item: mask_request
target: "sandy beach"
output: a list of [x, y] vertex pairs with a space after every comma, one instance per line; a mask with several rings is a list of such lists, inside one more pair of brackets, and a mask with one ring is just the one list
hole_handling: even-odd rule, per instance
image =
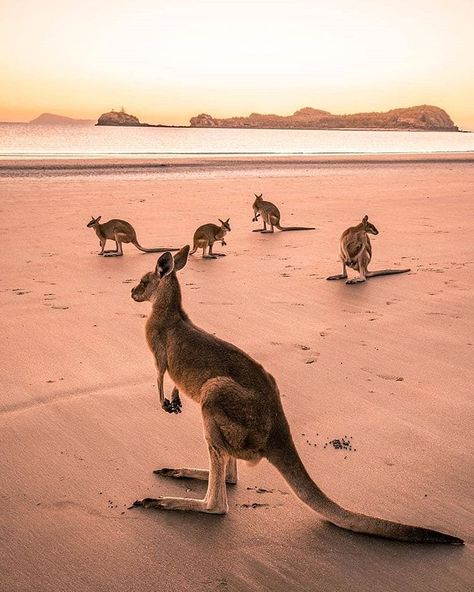
[[[465, 154], [452, 156], [283, 159], [143, 163], [103, 162], [97, 171], [89, 162], [56, 162], [46, 169], [34, 161], [0, 162], [0, 200], [2, 240], [0, 277], [2, 386], [0, 405], [1, 496], [0, 539], [0, 592], [96, 592], [307, 591], [464, 592], [474, 588], [472, 399], [473, 375], [473, 232], [474, 156]], [[183, 397], [183, 414], [169, 416], [158, 407], [153, 359], [145, 341], [144, 324], [151, 305], [132, 301], [129, 290], [145, 272], [154, 269], [157, 255], [141, 253], [127, 244], [124, 258], [99, 258], [96, 234], [86, 227], [91, 215], [129, 220], [144, 247], [180, 247], [191, 242], [196, 226], [230, 217], [232, 231], [226, 238], [225, 257], [210, 261], [194, 255], [179, 274], [185, 309], [198, 326], [240, 346], [276, 377], [295, 442], [310, 475], [330, 497], [351, 510], [443, 531], [466, 539], [464, 547], [403, 544], [350, 533], [329, 525], [298, 500], [275, 469], [263, 460], [256, 468], [239, 463], [239, 484], [229, 487], [229, 513], [226, 517], [126, 509], [137, 498], [165, 495], [204, 496], [205, 483], [166, 479], [152, 474], [157, 467], [208, 466], [199, 408]], [[365, 213], [377, 227], [371, 268], [411, 267], [411, 273], [371, 279], [361, 286], [324, 280], [339, 271], [338, 240], [344, 228], [357, 224]], [[316, 231], [257, 234], [251, 221], [254, 192], [279, 205], [284, 225], [316, 226]], [[346, 438], [352, 449], [336, 449], [330, 441]]]

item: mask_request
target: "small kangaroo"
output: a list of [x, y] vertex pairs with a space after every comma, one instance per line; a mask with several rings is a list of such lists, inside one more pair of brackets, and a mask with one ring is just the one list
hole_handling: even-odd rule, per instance
[[368, 271], [368, 266], [371, 260], [372, 254], [372, 246], [368, 234], [377, 235], [380, 233], [375, 226], [368, 221], [367, 214], [358, 225], [345, 230], [341, 236], [340, 241], [340, 257], [342, 264], [342, 274], [335, 275], [327, 277], [327, 280], [347, 279], [347, 266], [359, 272], [359, 277], [348, 280], [346, 284], [353, 284], [363, 282], [368, 278], [378, 276], [405, 273], [411, 271], [409, 268], [401, 269], [389, 269], [373, 271]]
[[[220, 226], [210, 223], [198, 227], [193, 236], [193, 249], [189, 254], [194, 254], [198, 248], [203, 248], [202, 258], [214, 259], [221, 256], [225, 256], [225, 253], [213, 253], [212, 249], [214, 242], [219, 241], [223, 247], [227, 244], [223, 239], [227, 232], [231, 230], [229, 222], [229, 218], [225, 221], [218, 219], [221, 224]], [[205, 253], [208, 247], [208, 254]]]
[[[263, 194], [258, 195], [254, 193], [255, 199], [253, 205], [254, 215], [252, 222], [257, 221], [259, 216], [261, 216], [263, 221], [263, 228], [259, 229], [254, 229], [253, 232], [270, 233], [274, 233], [274, 226], [281, 231], [312, 230], [316, 229], [312, 227], [284, 227], [280, 225], [280, 221], [281, 215], [279, 210], [275, 204], [262, 199]], [[267, 223], [270, 227], [270, 230], [267, 230]]]
[[[194, 511], [215, 514], [225, 514], [228, 510], [226, 483], [237, 483], [237, 458], [256, 464], [264, 457], [277, 468], [297, 496], [312, 509], [337, 526], [349, 530], [402, 541], [463, 544], [462, 539], [436, 531], [392, 522], [346, 510], [328, 497], [309, 476], [297, 451], [286, 419], [275, 379], [257, 362], [237, 347], [214, 336], [194, 325], [182, 307], [181, 291], [176, 273], [186, 265], [190, 246], [184, 246], [174, 257], [168, 252], [159, 257], [155, 270], [145, 274], [138, 285], [131, 290], [131, 296], [136, 302], [151, 301], [152, 310], [146, 324], [146, 339], [156, 361], [158, 392], [162, 408], [168, 413], [180, 411], [179, 394], [181, 390], [200, 405], [210, 461], [209, 470], [181, 468], [158, 468], [153, 473], [169, 477], [208, 480], [208, 488], [204, 499], [173, 497], [147, 498], [135, 501], [132, 507], [172, 510]], [[162, 382], [166, 371], [175, 384], [172, 404], [165, 396]]]
[[[87, 225], [88, 228], [94, 228], [100, 242], [101, 251], [97, 254], [107, 257], [118, 256], [123, 256], [122, 243], [132, 243], [138, 250], [148, 253], [174, 251], [178, 251], [178, 248], [144, 248], [139, 243], [134, 229], [131, 224], [123, 220], [117, 219], [112, 219], [102, 224], [100, 223], [101, 215], [97, 218], [91, 216], [91, 220]], [[115, 240], [116, 246], [116, 251], [109, 250], [105, 251], [106, 240]]]

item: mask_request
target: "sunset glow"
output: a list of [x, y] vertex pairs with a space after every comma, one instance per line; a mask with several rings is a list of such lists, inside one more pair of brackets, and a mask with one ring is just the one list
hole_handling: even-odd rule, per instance
[[287, 114], [307, 105], [337, 113], [372, 111], [428, 103], [444, 108], [459, 127], [474, 128], [474, 78], [472, 74], [474, 3], [470, 0], [401, 0], [391, 3], [368, 0], [336, 0], [330, 3], [311, 0], [196, 1], [188, 0], [165, 1], [147, 0], [61, 1], [2, 0], [0, 21], [1, 121], [27, 121], [46, 111], [74, 117], [96, 119], [101, 112], [122, 108], [150, 123], [187, 124], [191, 116], [204, 112], [217, 116], [246, 115], [253, 111]]

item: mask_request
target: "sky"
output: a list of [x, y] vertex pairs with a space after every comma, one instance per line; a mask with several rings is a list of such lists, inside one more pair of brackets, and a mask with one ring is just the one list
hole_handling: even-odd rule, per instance
[[122, 108], [148, 123], [187, 124], [191, 116], [206, 112], [218, 118], [255, 112], [289, 114], [306, 105], [339, 114], [430, 104], [444, 108], [460, 128], [474, 129], [474, 0], [165, 0], [0, 0], [0, 121], [29, 121], [44, 111], [79, 118], [97, 119], [101, 113]]

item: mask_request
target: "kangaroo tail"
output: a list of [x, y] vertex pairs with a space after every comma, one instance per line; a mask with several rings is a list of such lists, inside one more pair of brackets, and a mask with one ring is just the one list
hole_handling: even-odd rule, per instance
[[276, 227], [281, 231], [290, 231], [309, 230], [315, 230], [315, 228], [313, 227], [284, 227], [279, 224], [275, 224]]
[[138, 249], [143, 252], [150, 253], [162, 252], [173, 251], [177, 251], [180, 249], [178, 248], [166, 248], [162, 247], [156, 248], [145, 248], [141, 246], [138, 242], [138, 240], [134, 241], [133, 242], [134, 246]]
[[465, 544], [462, 539], [433, 530], [412, 526], [368, 516], [350, 511], [343, 508], [326, 496], [322, 490], [316, 485], [307, 472], [292, 441], [282, 450], [272, 451], [266, 458], [276, 467], [299, 498], [312, 509], [337, 526], [354, 532], [372, 535], [400, 541], [430, 543]]
[[408, 268], [403, 268], [405, 269], [390, 269], [371, 271], [367, 271], [366, 276], [369, 277], [379, 276], [386, 275], [397, 274], [409, 272], [412, 270]]

